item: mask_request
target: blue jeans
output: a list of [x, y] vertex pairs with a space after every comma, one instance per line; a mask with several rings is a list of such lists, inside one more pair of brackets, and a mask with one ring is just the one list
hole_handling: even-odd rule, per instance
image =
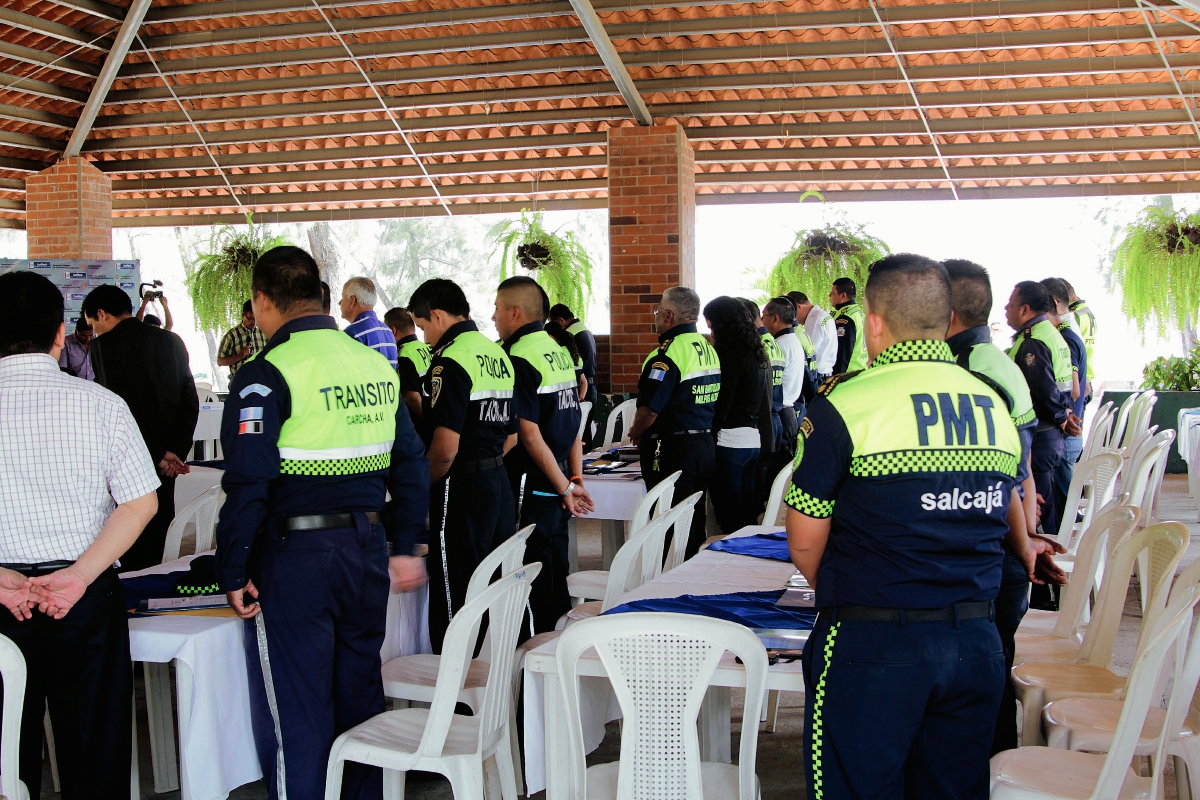
[[730, 534], [743, 527], [757, 523], [755, 488], [756, 484], [756, 470], [760, 452], [759, 448], [732, 448], [717, 446], [714, 468], [709, 488], [710, 494], [717, 523], [723, 534]]
[[1054, 490], [1056, 497], [1056, 506], [1060, 514], [1064, 510], [1067, 492], [1073, 477], [1074, 469], [1083, 449], [1082, 436], [1064, 436], [1063, 440], [1064, 448], [1064, 454], [1054, 474]]

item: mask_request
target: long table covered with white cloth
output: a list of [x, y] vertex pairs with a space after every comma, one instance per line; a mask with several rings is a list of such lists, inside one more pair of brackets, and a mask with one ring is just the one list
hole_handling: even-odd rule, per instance
[[[161, 679], [146, 693], [154, 752], [156, 792], [180, 788], [183, 800], [223, 800], [233, 789], [262, 777], [251, 730], [247, 675], [243, 645], [243, 622], [230, 612], [223, 616], [202, 616], [178, 612], [136, 617], [129, 620], [132, 661], [176, 666], [181, 772], [174, 774], [174, 746], [171, 735], [170, 687]], [[381, 660], [430, 651], [427, 621], [428, 590], [423, 588], [415, 592], [390, 596]], [[126, 574], [122, 578], [186, 570], [192, 555], [145, 570]]]
[[[530, 794], [546, 788], [548, 800], [565, 798], [566, 740], [555, 654], [557, 641], [551, 641], [527, 654], [524, 684], [524, 723], [525, 775]], [[696, 595], [730, 594], [782, 589], [796, 570], [791, 563], [705, 550], [681, 565], [621, 597], [619, 602]], [[714, 676], [700, 721], [702, 759], [730, 761], [729, 689], [745, 685], [745, 670], [727, 653]], [[581, 679], [580, 694], [584, 742], [589, 753], [603, 740], [605, 723], [621, 715], [599, 659], [593, 655], [580, 659], [580, 675], [593, 676]], [[799, 661], [769, 667], [767, 689], [803, 692], [802, 666]], [[737, 537], [780, 531], [778, 526], [749, 526], [731, 535]]]

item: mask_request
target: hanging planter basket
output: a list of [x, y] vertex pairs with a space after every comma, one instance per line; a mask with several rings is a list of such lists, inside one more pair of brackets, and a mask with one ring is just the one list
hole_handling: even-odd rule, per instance
[[1121, 289], [1123, 312], [1134, 320], [1142, 334], [1152, 322], [1159, 336], [1165, 336], [1169, 328], [1184, 329], [1190, 321], [1194, 324], [1200, 307], [1200, 213], [1175, 212], [1152, 205], [1142, 211], [1136, 222], [1126, 227], [1123, 238], [1115, 252], [1111, 276]]
[[240, 322], [242, 307], [245, 301], [250, 298], [253, 267], [260, 255], [277, 246], [290, 244], [285, 237], [269, 236], [263, 227], [253, 225], [252, 214], [247, 214], [245, 230], [231, 225], [221, 225], [213, 228], [207, 251], [196, 256], [196, 267], [186, 279], [186, 286], [191, 299], [199, 329], [219, 335]]
[[523, 210], [518, 220], [506, 220], [494, 226], [489, 232], [489, 237], [500, 252], [500, 280], [519, 274], [518, 270], [522, 270], [535, 280], [547, 293], [551, 304], [564, 303], [582, 320], [591, 298], [594, 266], [590, 256], [572, 231], [550, 231], [544, 228], [542, 211], [529, 212]]
[[870, 264], [890, 254], [891, 250], [883, 241], [866, 233], [865, 226], [856, 226], [840, 218], [822, 228], [799, 231], [792, 246], [772, 267], [767, 278], [767, 288], [772, 297], [792, 291], [802, 291], [816, 304], [824, 306], [834, 280], [843, 277], [851, 277], [862, 291]]

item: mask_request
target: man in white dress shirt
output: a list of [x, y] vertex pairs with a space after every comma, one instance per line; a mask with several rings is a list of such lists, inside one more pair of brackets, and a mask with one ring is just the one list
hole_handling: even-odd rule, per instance
[[19, 271], [0, 276], [0, 605], [0, 631], [20, 648], [28, 665], [19, 750], [19, 775], [33, 798], [41, 797], [43, 717], [47, 704], [53, 725], [63, 800], [129, 798], [131, 746], [132, 673], [125, 601], [114, 566], [156, 512], [159, 481], [144, 440], [125, 402], [107, 389], [60, 372], [58, 361], [65, 337], [63, 297], [49, 279], [31, 272]]
[[801, 324], [816, 348], [816, 370], [821, 381], [831, 376], [837, 355], [837, 330], [832, 316], [822, 308], [813, 304], [803, 292], [794, 291], [787, 294], [797, 305], [797, 323]]

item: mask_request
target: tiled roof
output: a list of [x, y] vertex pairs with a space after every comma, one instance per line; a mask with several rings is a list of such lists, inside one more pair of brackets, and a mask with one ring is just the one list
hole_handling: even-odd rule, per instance
[[[1192, 108], [1200, 91], [1200, 13], [1164, 0], [1020, 0], [921, 3], [908, 0], [805, 0], [740, 4], [683, 0], [593, 0], [593, 5], [656, 124], [684, 125], [695, 148], [698, 203], [777, 201], [815, 188], [829, 199], [969, 198], [1200, 191], [1200, 132]], [[171, 224], [236, 219], [249, 209], [266, 219], [321, 219], [443, 213], [438, 195], [455, 213], [606, 205], [606, 130], [637, 123], [569, 2], [317, 0], [224, 0], [177, 4], [154, 0], [81, 151], [113, 178], [116, 224]], [[0, 12], [0, 218], [21, 224], [24, 177], [59, 158], [104, 61], [129, 0], [7, 0]]]

